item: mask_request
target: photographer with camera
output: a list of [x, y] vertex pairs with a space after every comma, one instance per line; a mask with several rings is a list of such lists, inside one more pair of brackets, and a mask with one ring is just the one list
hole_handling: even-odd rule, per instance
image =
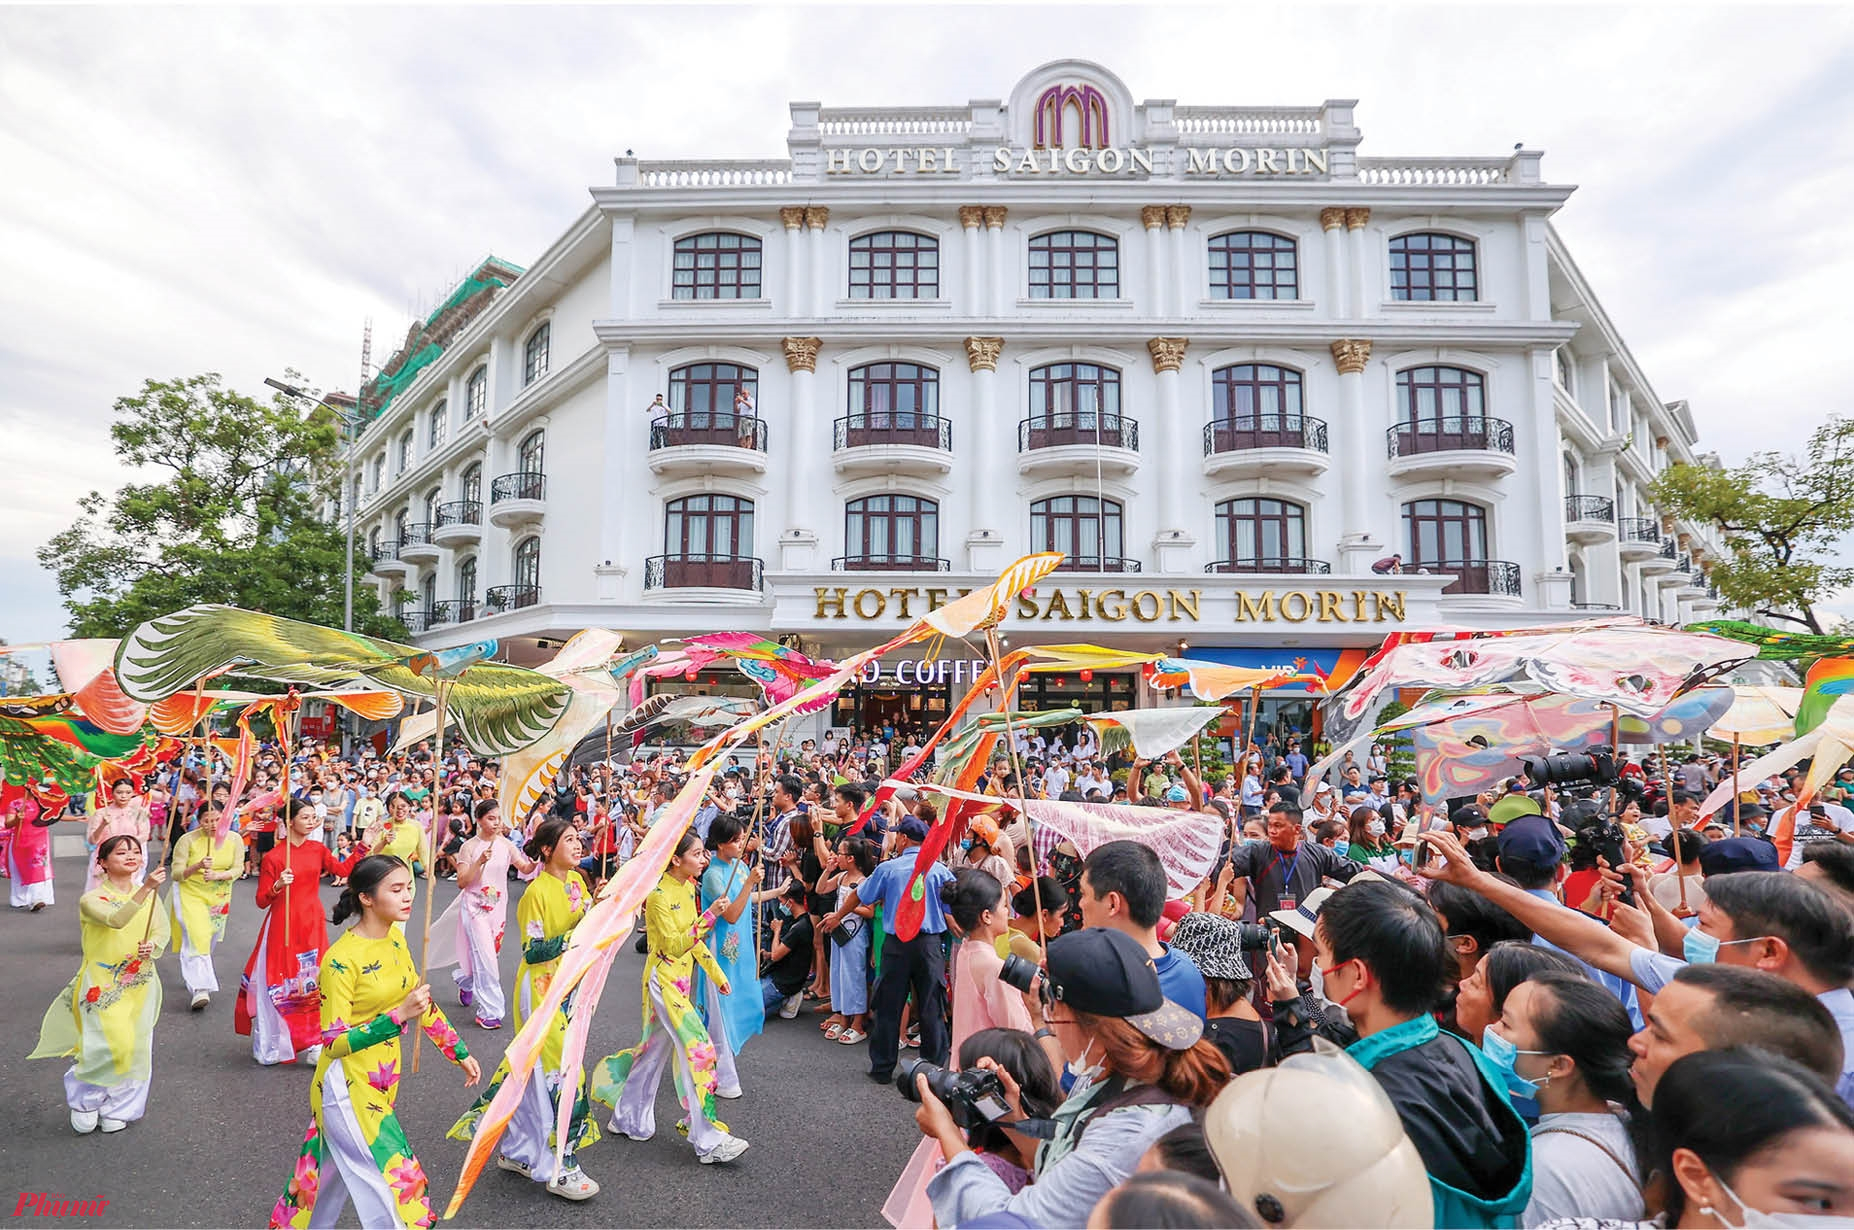
[[[1040, 1128], [1050, 1135], [1036, 1150], [1034, 1181], [1016, 1195], [970, 1148], [954, 1114], [921, 1074], [916, 1078], [917, 1121], [925, 1135], [937, 1140], [948, 1164], [927, 1184], [937, 1225], [958, 1226], [990, 1213], [1007, 1212], [1034, 1226], [1082, 1226], [1099, 1199], [1134, 1171], [1147, 1148], [1167, 1131], [1191, 1121], [1193, 1107], [1206, 1107], [1229, 1079], [1228, 1063], [1214, 1046], [1202, 1039], [1202, 1019], [1164, 997], [1151, 958], [1130, 935], [1102, 928], [1086, 928], [1050, 942], [1043, 1003], [1045, 1019], [1077, 1080], [1067, 1099]], [[1026, 1118], [1017, 1081], [988, 1059], [980, 1070], [997, 1074], [1009, 1112], [999, 1120], [1008, 1130]]]

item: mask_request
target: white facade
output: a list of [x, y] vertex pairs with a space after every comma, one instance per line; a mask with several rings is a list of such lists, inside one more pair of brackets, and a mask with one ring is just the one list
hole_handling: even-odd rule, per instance
[[[358, 445], [359, 534], [383, 593], [415, 592], [405, 609], [424, 642], [549, 637], [601, 625], [647, 640], [719, 629], [797, 636], [807, 651], [829, 655], [872, 644], [925, 605], [1073, 532], [1092, 571], [1059, 574], [1005, 629], [1021, 639], [1264, 650], [1370, 645], [1393, 628], [1443, 622], [1506, 626], [1613, 608], [1682, 622], [1718, 611], [1702, 574], [1718, 547], [1701, 526], [1665, 523], [1643, 493], [1662, 466], [1698, 459], [1687, 407], [1658, 398], [1549, 224], [1572, 188], [1543, 181], [1535, 151], [1488, 159], [1363, 158], [1349, 100], [1302, 108], [1188, 107], [1133, 96], [1102, 66], [1068, 60], [1037, 68], [1004, 101], [873, 111], [792, 104], [787, 159], [741, 162], [617, 160], [617, 183], [592, 189], [593, 206], [369, 424]], [[731, 417], [738, 383], [751, 385], [753, 416]], [[1406, 572], [1373, 573], [1393, 553]]]

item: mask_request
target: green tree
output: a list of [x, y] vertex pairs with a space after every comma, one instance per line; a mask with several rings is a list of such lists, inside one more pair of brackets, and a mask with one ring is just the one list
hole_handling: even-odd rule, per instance
[[1733, 468], [1678, 464], [1665, 469], [1652, 486], [1651, 497], [1663, 510], [1717, 527], [1725, 539], [1730, 556], [1716, 563], [1709, 576], [1727, 603], [1768, 618], [1798, 624], [1818, 634], [1824, 630], [1815, 605], [1854, 583], [1854, 569], [1832, 559], [1854, 524], [1854, 420], [1832, 419], [1815, 429], [1802, 456], [1760, 451]]
[[[317, 515], [323, 501], [338, 494], [341, 469], [340, 426], [334, 411], [280, 396], [264, 403], [225, 387], [216, 372], [169, 381], [147, 380], [139, 394], [116, 401], [111, 435], [118, 457], [152, 481], [130, 483], [109, 496], [94, 490], [81, 499], [79, 519], [40, 548], [37, 559], [56, 576], [75, 637], [119, 636], [146, 620], [199, 602], [219, 602], [334, 627], [343, 622], [343, 529]], [[403, 640], [404, 625], [382, 614], [372, 588], [357, 583], [367, 564], [356, 555], [355, 630]]]

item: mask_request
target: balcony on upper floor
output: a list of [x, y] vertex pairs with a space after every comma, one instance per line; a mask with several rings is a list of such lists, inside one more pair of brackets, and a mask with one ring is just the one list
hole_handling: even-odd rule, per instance
[[1327, 425], [1323, 420], [1304, 415], [1264, 414], [1256, 416], [1219, 419], [1207, 423], [1203, 430], [1203, 473], [1208, 478], [1245, 477], [1271, 473], [1323, 474], [1329, 466]]
[[1571, 605], [1572, 609], [1589, 613], [1596, 617], [1606, 613], [1617, 613], [1622, 611], [1623, 607], [1616, 603], [1588, 601], [1573, 601]]
[[854, 572], [950, 572], [950, 561], [944, 558], [907, 555], [881, 554], [860, 554], [836, 557], [831, 562], [831, 571]]
[[1204, 571], [1211, 574], [1264, 575], [1324, 575], [1332, 573], [1332, 565], [1326, 560], [1295, 557], [1264, 557], [1240, 557], [1213, 561], [1205, 566]]
[[480, 614], [500, 613], [539, 605], [541, 598], [541, 588], [538, 584], [520, 583], [495, 586], [487, 588]]
[[1055, 569], [1059, 572], [1104, 573], [1137, 573], [1142, 570], [1140, 562], [1134, 559], [1114, 556], [1083, 556], [1067, 554]]
[[409, 608], [396, 611], [396, 616], [412, 636], [426, 632], [431, 623], [431, 612], [422, 608]]
[[1658, 555], [1660, 548], [1660, 533], [1658, 520], [1642, 517], [1621, 518], [1618, 527], [1619, 554], [1624, 562], [1639, 562]]
[[1018, 431], [1018, 467], [1020, 474], [1042, 477], [1083, 476], [1103, 472], [1121, 476], [1132, 472], [1140, 466], [1138, 422], [1122, 415], [1082, 411], [1039, 415], [1020, 421]]
[[431, 627], [469, 622], [476, 617], [478, 604], [476, 600], [472, 598], [444, 600], [434, 604], [429, 621]]
[[479, 542], [482, 534], [483, 505], [480, 500], [461, 500], [441, 504], [437, 509], [431, 531], [431, 541], [440, 547], [449, 548], [461, 547]]
[[1509, 421], [1484, 416], [1461, 416], [1419, 419], [1398, 424], [1386, 430], [1389, 475], [1394, 477], [1501, 476], [1517, 470], [1514, 431]]
[[1673, 574], [1678, 554], [1676, 542], [1671, 538], [1664, 538], [1659, 540], [1655, 553], [1643, 561], [1642, 570], [1645, 575]]
[[419, 565], [433, 563], [439, 558], [441, 548], [433, 541], [430, 523], [410, 523], [405, 525], [399, 542], [398, 558], [405, 562]]
[[1517, 598], [1522, 595], [1520, 566], [1515, 562], [1485, 559], [1473, 559], [1406, 565], [1404, 571], [1422, 574], [1452, 575], [1455, 579], [1441, 591], [1443, 597], [1478, 595]]
[[1615, 538], [1617, 531], [1614, 501], [1611, 497], [1573, 494], [1565, 497], [1564, 514], [1566, 536], [1574, 541], [1587, 544], [1604, 542]]
[[372, 562], [370, 570], [373, 574], [385, 578], [404, 578], [410, 575], [414, 570], [413, 566], [399, 558], [398, 543], [392, 540], [382, 540], [370, 552]]
[[761, 474], [767, 470], [768, 424], [761, 418], [726, 412], [673, 412], [654, 419], [650, 424], [648, 465], [655, 474]]
[[951, 472], [953, 464], [951, 420], [939, 416], [905, 411], [874, 411], [837, 418], [833, 425], [833, 463], [837, 472], [844, 475], [894, 473], [938, 475]]
[[497, 527], [510, 530], [538, 524], [544, 517], [546, 508], [546, 484], [544, 472], [518, 472], [496, 477], [491, 485], [490, 521]]
[[719, 591], [761, 592], [763, 583], [763, 562], [757, 557], [692, 553], [678, 553], [650, 557], [645, 562], [644, 589], [648, 591], [697, 589]]

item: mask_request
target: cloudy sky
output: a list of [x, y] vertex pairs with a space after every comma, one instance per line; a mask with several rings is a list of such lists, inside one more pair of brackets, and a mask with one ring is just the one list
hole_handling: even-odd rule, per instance
[[1854, 284], [1854, 106], [1854, 9], [1842, 7], [1391, 5], [1358, 8], [1291, 6], [813, 8], [571, 7], [0, 9], [0, 244], [9, 266], [0, 302], [0, 433], [7, 465], [0, 491], [0, 636], [18, 643], [62, 634], [63, 609], [33, 550], [70, 521], [83, 491], [120, 482], [107, 439], [111, 404], [143, 381], [217, 370], [247, 393], [289, 366], [328, 388], [353, 387], [363, 319], [373, 318], [379, 357], [485, 252], [526, 265], [587, 205], [587, 186], [611, 181], [611, 157], [782, 156], [791, 98], [841, 105], [922, 104], [1001, 96], [1034, 64], [1065, 55], [1101, 60], [1135, 93], [1193, 103], [1308, 104], [1354, 96], [1367, 155], [1505, 154], [1517, 141], [1544, 150], [1547, 179], [1581, 186], [1556, 222], [1663, 399], [1689, 398], [1706, 446], [1731, 460], [1754, 448], [1799, 446], [1811, 425], [1847, 408], [1847, 287]]

